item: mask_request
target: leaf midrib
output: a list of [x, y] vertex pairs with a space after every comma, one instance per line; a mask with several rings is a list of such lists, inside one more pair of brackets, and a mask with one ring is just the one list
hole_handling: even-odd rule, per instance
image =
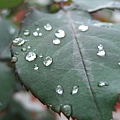
[[100, 114], [101, 120], [102, 120], [102, 116], [101, 116], [99, 108], [94, 95], [93, 93], [92, 86], [91, 87], [89, 76], [87, 72], [86, 66], [83, 55], [81, 49], [80, 44], [79, 46], [79, 42], [76, 37], [73, 25], [71, 21], [71, 19], [69, 11], [64, 11], [66, 16], [66, 18], [70, 27], [72, 31], [73, 36], [77, 44], [77, 48], [78, 47], [81, 58], [82, 63], [84, 70], [86, 78], [87, 81], [90, 89], [91, 95], [91, 96], [93, 99], [99, 114]]

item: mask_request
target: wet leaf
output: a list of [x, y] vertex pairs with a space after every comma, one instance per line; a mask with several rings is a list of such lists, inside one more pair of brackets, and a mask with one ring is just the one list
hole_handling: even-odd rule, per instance
[[80, 9], [81, 9], [91, 12], [106, 8], [112, 8], [115, 9], [113, 8], [120, 9], [120, 1], [115, 0], [117, 1], [113, 0], [99, 0], [101, 1], [93, 0], [73, 0], [74, 3], [78, 5], [79, 5]]
[[[86, 13], [75, 10], [76, 11], [61, 11], [55, 14], [47, 14], [41, 13], [33, 9], [24, 20], [22, 24], [21, 29], [19, 36], [26, 41], [23, 45], [19, 46], [13, 44], [12, 49], [12, 54], [18, 58], [18, 60], [15, 64], [16, 71], [18, 71], [18, 75], [21, 81], [23, 82], [27, 89], [30, 89], [35, 96], [41, 101], [46, 104], [54, 110], [59, 113], [62, 111], [67, 117], [71, 116], [79, 120], [107, 120], [112, 119], [112, 111], [114, 107], [115, 102], [117, 101], [117, 97], [120, 92], [120, 77], [119, 75], [120, 71], [120, 67], [118, 63], [120, 56], [120, 46], [119, 42], [120, 36], [120, 32], [118, 28], [113, 25], [108, 23], [104, 24], [97, 21], [92, 20], [90, 16]], [[53, 41], [55, 38], [60, 39], [60, 43], [55, 45]], [[30, 34], [26, 36], [24, 33], [26, 29], [30, 31]], [[52, 27], [52, 29], [44, 29], [46, 24], [51, 25], [46, 28]], [[22, 51], [21, 48], [26, 48], [26, 51]], [[37, 64], [38, 69], [34, 69]], [[15, 55], [16, 51], [20, 54]], [[38, 36], [40, 32], [42, 35]], [[31, 46], [30, 48], [27, 46]]]

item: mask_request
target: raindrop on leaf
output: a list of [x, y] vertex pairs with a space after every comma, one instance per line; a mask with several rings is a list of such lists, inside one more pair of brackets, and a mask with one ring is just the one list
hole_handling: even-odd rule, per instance
[[85, 25], [81, 25], [78, 27], [78, 31], [79, 30], [83, 32], [87, 31], [89, 27]]
[[55, 88], [56, 93], [60, 94], [61, 95], [62, 95], [64, 91], [63, 92], [63, 87], [61, 85], [57, 85], [56, 90]]
[[43, 64], [46, 66], [50, 66], [51, 65], [53, 61], [51, 57], [50, 56], [46, 56], [48, 57], [44, 58]]
[[60, 44], [60, 40], [56, 38], [56, 39], [53, 40], [53, 44], [57, 45]]
[[34, 61], [35, 60], [37, 56], [36, 57], [36, 53], [32, 52], [30, 52], [26, 55], [25, 59], [28, 61]]
[[48, 31], [52, 30], [52, 26], [48, 23], [49, 24], [44, 25], [44, 29]]
[[72, 89], [71, 95], [72, 94], [73, 95], [78, 93], [79, 89], [79, 87], [78, 86], [74, 86]]

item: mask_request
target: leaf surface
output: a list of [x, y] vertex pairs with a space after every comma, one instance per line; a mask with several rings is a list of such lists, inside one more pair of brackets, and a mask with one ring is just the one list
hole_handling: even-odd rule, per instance
[[[120, 92], [120, 77], [119, 75], [120, 71], [120, 67], [118, 63], [120, 56], [120, 41], [119, 43], [120, 33], [118, 28], [105, 24], [105, 26], [96, 24], [87, 13], [78, 11], [61, 11], [55, 14], [47, 14], [41, 13], [33, 9], [24, 20], [22, 24], [21, 29], [19, 36], [26, 40], [25, 44], [21, 46], [12, 45], [12, 54], [18, 58], [18, 60], [15, 64], [16, 71], [18, 71], [18, 75], [21, 80], [25, 85], [27, 89], [30, 89], [35, 96], [41, 101], [49, 106], [54, 110], [59, 113], [62, 111], [67, 117], [71, 116], [79, 120], [108, 120], [112, 118], [112, 111], [114, 107], [115, 102], [117, 101], [117, 97]], [[55, 34], [57, 30], [61, 30], [65, 31], [65, 35], [63, 38], [59, 38], [61, 43], [57, 45], [53, 44], [53, 40], [56, 38]], [[103, 45], [105, 52], [105, 56], [97, 56], [98, 48], [99, 44]], [[88, 30], [84, 32], [79, 30], [78, 27], [81, 25], [88, 26]], [[46, 30], [43, 26], [49, 23], [52, 27], [52, 30]], [[29, 61], [31, 59], [30, 55], [26, 60], [26, 57], [30, 51], [35, 53], [32, 57], [33, 60]], [[42, 33], [42, 36], [34, 36], [33, 34], [39, 27], [38, 33]], [[28, 36], [24, 36], [24, 32], [26, 29], [30, 31], [31, 34]], [[47, 56], [49, 59], [48, 66], [45, 66], [45, 60]], [[101, 87], [98, 87], [99, 82], [105, 83], [105, 85]], [[16, 51], [20, 54], [15, 55]], [[23, 48], [27, 49], [23, 52]], [[35, 69], [36, 64], [38, 68]], [[76, 87], [77, 89], [72, 90]], [[74, 91], [77, 90], [77, 92]]]

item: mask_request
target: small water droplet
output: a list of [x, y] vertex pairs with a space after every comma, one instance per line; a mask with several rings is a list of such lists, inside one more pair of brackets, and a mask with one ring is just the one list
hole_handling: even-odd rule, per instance
[[68, 117], [70, 117], [72, 113], [72, 109], [71, 105], [66, 105], [62, 106], [62, 109], [61, 109], [64, 114]]
[[30, 52], [26, 55], [25, 59], [28, 61], [31, 61], [35, 60], [37, 56], [36, 57], [36, 53], [32, 52]]
[[43, 63], [46, 67], [47, 66], [51, 65], [53, 61], [51, 57], [49, 56], [48, 56], [44, 59]]
[[87, 31], [89, 27], [85, 25], [81, 25], [78, 27], [78, 31], [79, 30], [83, 32]]
[[64, 91], [63, 92], [63, 87], [60, 85], [58, 85], [55, 90], [56, 92], [57, 93], [61, 95], [62, 95]]
[[60, 40], [56, 38], [56, 39], [53, 40], [53, 44], [57, 45], [60, 44]]
[[13, 53], [16, 55], [19, 55], [19, 53], [17, 52]]
[[12, 34], [14, 34], [16, 30], [14, 29], [16, 28], [10, 27], [9, 29], [9, 33]]
[[35, 37], [39, 35], [37, 31], [33, 32], [33, 34]]
[[26, 29], [24, 32], [25, 37], [26, 36], [29, 36], [30, 35], [30, 31]]
[[120, 59], [118, 62], [118, 65], [120, 65]]
[[21, 48], [21, 51], [26, 52], [28, 50], [25, 48]]
[[65, 31], [61, 29], [60, 29], [56, 31], [55, 36], [58, 38], [64, 38], [65, 36]]
[[39, 68], [37, 64], [34, 65], [34, 69], [36, 72]]
[[42, 36], [42, 33], [39, 33], [39, 36]]
[[27, 48], [30, 49], [31, 49], [31, 46], [29, 44]]
[[14, 56], [14, 57], [11, 58], [11, 62], [16, 63], [18, 60], [18, 58]]
[[98, 50], [97, 55], [101, 57], [105, 56], [106, 53], [102, 44], [99, 44], [98, 46]]
[[78, 86], [74, 86], [72, 89], [71, 95], [72, 94], [73, 95], [78, 93], [79, 89], [79, 87]]
[[17, 38], [13, 40], [13, 45], [16, 46], [22, 46], [26, 41], [24, 39], [20, 38]]
[[49, 24], [44, 25], [44, 29], [49, 31], [52, 30], [52, 26], [48, 23]]
[[35, 29], [38, 31], [41, 29], [39, 28]]
[[98, 85], [100, 87], [108, 86], [110, 85], [106, 82], [99, 82]]
[[42, 52], [39, 56], [41, 59], [43, 56]]

